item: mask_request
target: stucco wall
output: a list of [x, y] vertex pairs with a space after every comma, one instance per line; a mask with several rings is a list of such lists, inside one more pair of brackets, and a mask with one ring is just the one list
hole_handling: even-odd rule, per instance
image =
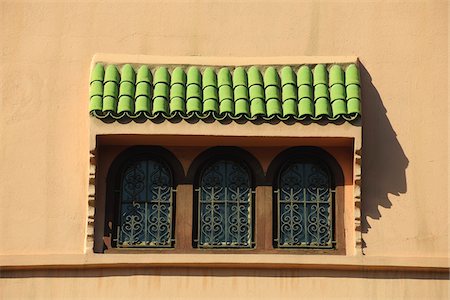
[[[283, 2], [277, 3], [193, 1], [178, 2], [124, 3], [85, 2], [81, 3], [22, 3], [18, 1], [3, 1], [0, 5], [0, 39], [1, 49], [0, 72], [0, 109], [2, 116], [0, 127], [0, 241], [0, 255], [82, 254], [84, 250], [87, 208], [89, 132], [88, 95], [89, 65], [94, 52], [161, 55], [226, 56], [295, 56], [304, 55], [359, 56], [362, 66], [363, 122], [363, 236], [366, 256], [383, 257], [443, 258], [448, 256], [448, 54], [447, 41], [448, 25], [447, 3], [443, 1], [427, 1], [387, 3], [383, 1], [341, 3], [306, 1], [299, 3]], [[243, 273], [235, 278], [224, 274], [212, 275], [205, 278], [197, 277], [195, 284], [175, 274], [161, 278], [157, 272], [148, 277], [153, 283], [164, 282], [159, 288], [162, 293], [177, 284], [181, 290], [196, 290], [206, 286], [224, 291], [235, 288], [234, 281], [244, 294], [249, 287], [267, 286], [275, 293], [253, 294], [259, 298], [279, 292], [288, 290], [304, 284], [343, 292], [354, 284], [364, 292], [382, 297], [399, 288], [389, 283], [389, 276], [340, 275], [335, 273], [322, 273], [297, 280], [288, 272], [266, 275], [256, 272]], [[102, 278], [103, 274], [54, 273], [44, 280], [39, 274], [26, 280], [6, 279], [2, 282], [7, 298], [23, 287], [39, 296], [46, 287], [62, 284], [70, 286], [72, 277], [102, 291], [118, 284], [120, 276], [133, 275], [137, 282], [127, 282], [138, 290], [146, 290], [146, 274], [136, 274], [123, 269], [121, 275]], [[415, 277], [401, 281], [400, 288], [437, 292], [434, 296], [444, 296], [446, 292], [443, 281]], [[273, 277], [276, 283], [266, 286]], [[408, 298], [406, 293], [394, 295]]]

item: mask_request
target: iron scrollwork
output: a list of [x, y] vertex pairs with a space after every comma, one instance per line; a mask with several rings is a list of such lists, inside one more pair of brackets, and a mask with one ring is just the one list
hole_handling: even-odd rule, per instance
[[173, 242], [172, 233], [172, 223], [173, 201], [172, 177], [169, 169], [159, 162], [151, 160], [143, 160], [132, 164], [126, 168], [122, 180], [120, 192], [120, 214], [118, 227], [117, 242], [117, 247], [171, 247]]
[[278, 221], [277, 240], [278, 247], [297, 248], [333, 248], [333, 225], [332, 214], [333, 196], [334, 192], [331, 187], [330, 175], [326, 168], [318, 164], [312, 163], [295, 163], [290, 165], [282, 170], [279, 179], [279, 188], [276, 192], [277, 196]]
[[202, 174], [198, 191], [198, 197], [199, 201], [198, 210], [198, 247], [205, 248], [217, 248], [221, 247], [228, 248], [252, 248], [252, 191], [250, 183], [250, 176], [248, 170], [243, 166], [233, 161], [227, 161], [223, 160], [217, 162], [206, 168]]

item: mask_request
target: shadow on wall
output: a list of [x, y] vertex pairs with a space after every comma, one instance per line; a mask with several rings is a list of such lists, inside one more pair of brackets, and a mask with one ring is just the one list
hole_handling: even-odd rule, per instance
[[221, 268], [214, 267], [204, 268], [168, 267], [169, 268], [147, 267], [141, 268], [125, 267], [123, 268], [101, 268], [69, 269], [26, 270], [17, 270], [3, 271], [0, 278], [79, 278], [136, 276], [187, 277], [258, 277], [281, 278], [285, 277], [290, 278], [358, 278], [381, 279], [403, 279], [448, 280], [450, 275], [445, 271], [432, 272], [414, 271], [401, 271], [397, 270], [393, 271], [365, 270], [323, 270], [301, 269], [263, 269], [259, 268], [255, 269]]
[[[367, 69], [361, 64], [360, 73], [363, 90], [363, 116], [362, 120], [363, 125], [362, 174], [362, 203], [361, 201], [362, 232], [367, 233], [371, 229], [368, 218], [378, 220], [381, 216], [379, 206], [386, 208], [391, 208], [392, 204], [388, 197], [389, 194], [398, 195], [406, 193], [407, 189], [406, 175], [405, 172], [409, 162], [386, 115], [387, 111], [383, 104], [381, 97], [374, 85]], [[364, 241], [362, 247], [366, 247]]]

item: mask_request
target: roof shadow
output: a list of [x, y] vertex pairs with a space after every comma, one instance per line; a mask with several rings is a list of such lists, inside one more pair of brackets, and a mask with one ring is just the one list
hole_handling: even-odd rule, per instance
[[[376, 88], [372, 83], [372, 79], [364, 65], [360, 64], [360, 73], [363, 97], [362, 106], [363, 115], [362, 122], [362, 135], [363, 139], [362, 154], [362, 176], [361, 225], [362, 233], [368, 233], [370, 230], [370, 219], [377, 220], [381, 218], [380, 207], [387, 208], [392, 208], [392, 203], [389, 199], [389, 194], [398, 196], [407, 192], [406, 172], [409, 162], [397, 138], [397, 135], [392, 126], [387, 116], [387, 111]], [[363, 248], [368, 247], [363, 240]]]

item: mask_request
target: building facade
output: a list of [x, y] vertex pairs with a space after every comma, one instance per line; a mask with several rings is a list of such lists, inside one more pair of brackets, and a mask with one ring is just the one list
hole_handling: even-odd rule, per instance
[[[5, 299], [120, 299], [125, 298], [188, 299], [194, 298], [333, 299], [447, 299], [449, 266], [448, 259], [448, 4], [443, 1], [346, 3], [333, 2], [229, 3], [206, 1], [130, 3], [27, 3], [8, 1], [1, 3], [1, 110], [2, 162], [0, 200], [0, 296]], [[296, 184], [309, 177], [308, 186]]]

